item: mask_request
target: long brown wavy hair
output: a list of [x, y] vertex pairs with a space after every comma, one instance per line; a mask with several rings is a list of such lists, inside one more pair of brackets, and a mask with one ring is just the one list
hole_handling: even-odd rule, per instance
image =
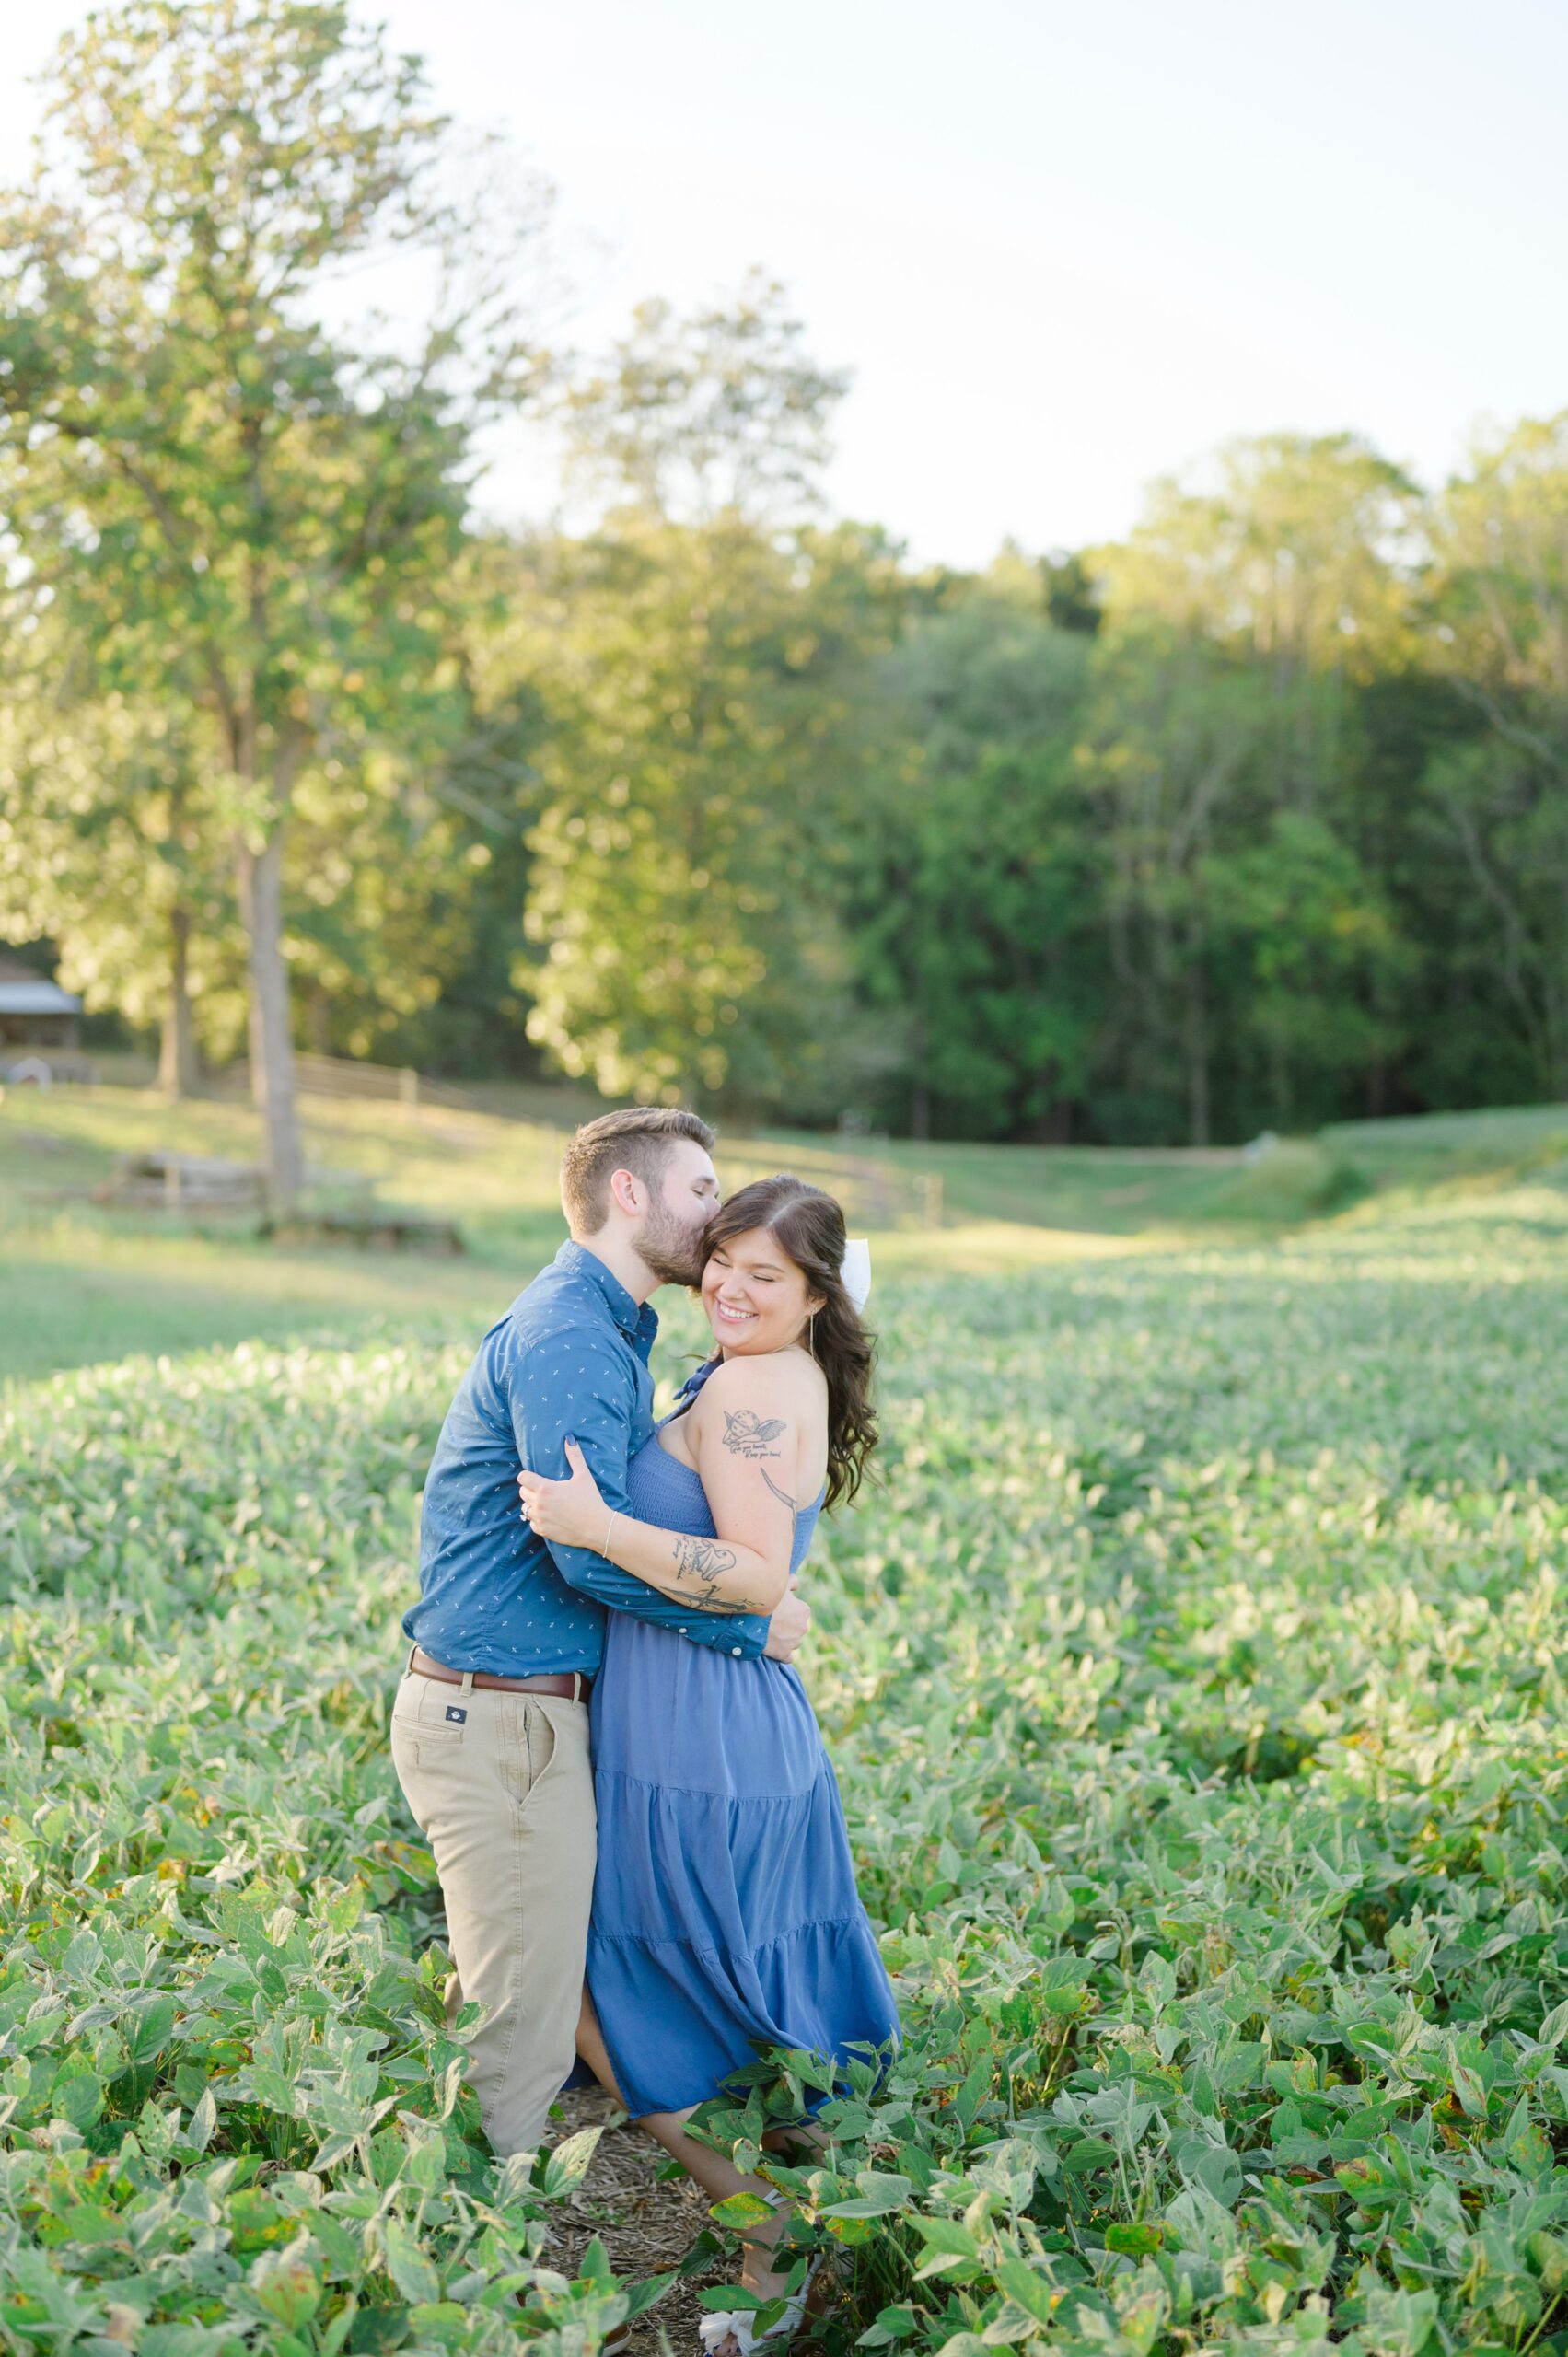
[[876, 1346], [845, 1289], [841, 1272], [847, 1240], [842, 1209], [833, 1196], [788, 1172], [748, 1184], [725, 1202], [709, 1225], [704, 1237], [704, 1256], [743, 1233], [766, 1228], [775, 1236], [787, 1258], [803, 1272], [810, 1292], [822, 1296], [823, 1306], [815, 1313], [812, 1349], [827, 1382], [829, 1407], [827, 1504], [830, 1508], [855, 1495], [880, 1435], [871, 1394]]

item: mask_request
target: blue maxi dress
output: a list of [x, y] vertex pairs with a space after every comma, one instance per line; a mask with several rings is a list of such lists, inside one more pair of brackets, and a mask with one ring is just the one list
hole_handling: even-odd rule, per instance
[[[633, 2117], [683, 2108], [709, 2098], [730, 2073], [755, 2061], [761, 2045], [805, 2049], [839, 2063], [895, 2044], [900, 2030], [894, 1998], [856, 1886], [836, 1778], [798, 1672], [773, 1660], [736, 1658], [623, 1613], [612, 1613], [590, 1704], [598, 1829], [598, 1863], [587, 1955], [587, 1982], [615, 2074]], [[656, 1435], [630, 1461], [627, 1488], [633, 1514], [657, 1526], [706, 1537], [716, 1532], [700, 1477], [662, 1447]], [[822, 1499], [797, 1515], [791, 1569], [804, 1562], [821, 1508]], [[672, 1417], [688, 1406], [716, 1361], [691, 1376]]]

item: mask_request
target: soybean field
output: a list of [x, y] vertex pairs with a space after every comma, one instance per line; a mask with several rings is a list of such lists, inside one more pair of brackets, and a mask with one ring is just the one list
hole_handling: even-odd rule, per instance
[[[827, 2104], [828, 2145], [808, 2168], [771, 2165], [837, 2263], [838, 2295], [818, 2331], [830, 2350], [1119, 2357], [1335, 2345], [1355, 2356], [1568, 2350], [1568, 1761], [1563, 1481], [1568, 1471], [1568, 1193], [1550, 1169], [1488, 1190], [1417, 1191], [1283, 1237], [978, 1274], [904, 1272], [879, 1287], [886, 1478], [827, 1532], [812, 1577], [819, 1621], [807, 1666], [908, 2036], [898, 2061]], [[4, 1755], [0, 1762], [0, 2342], [7, 2349], [225, 2357], [231, 2351], [594, 2350], [627, 2316], [655, 2349], [669, 2290], [567, 2228], [594, 2193], [596, 2130], [498, 2168], [487, 2155], [441, 2000], [445, 1965], [431, 1863], [402, 1811], [385, 1742], [422, 1470], [476, 1324], [449, 1318], [448, 1337], [228, 1348], [91, 1366], [13, 1389], [0, 1412]], [[709, 2119], [744, 2161], [812, 2075], [811, 2057], [778, 2056]], [[658, 1348], [667, 1382], [698, 1335], [679, 1305]], [[723, 2274], [735, 2217], [716, 2219], [689, 2265]]]

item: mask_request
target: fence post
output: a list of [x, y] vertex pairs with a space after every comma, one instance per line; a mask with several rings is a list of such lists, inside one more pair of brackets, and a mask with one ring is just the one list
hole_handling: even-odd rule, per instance
[[401, 1068], [399, 1077], [399, 1097], [401, 1104], [410, 1107], [418, 1107], [419, 1078], [417, 1070], [411, 1068]]

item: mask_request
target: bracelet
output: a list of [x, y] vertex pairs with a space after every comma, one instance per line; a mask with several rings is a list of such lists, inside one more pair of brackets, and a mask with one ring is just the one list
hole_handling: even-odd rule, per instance
[[606, 1538], [600, 1553], [608, 1561], [610, 1537], [614, 1522], [618, 1517], [618, 1510], [610, 1512], [607, 1525]]

